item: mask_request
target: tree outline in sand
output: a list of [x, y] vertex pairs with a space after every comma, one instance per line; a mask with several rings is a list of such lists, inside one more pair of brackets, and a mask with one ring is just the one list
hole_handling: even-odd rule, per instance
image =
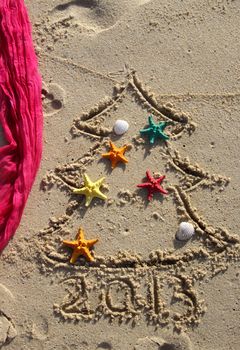
[[[71, 131], [73, 137], [86, 137], [96, 142], [94, 146], [84, 155], [78, 159], [61, 167], [57, 167], [46, 175], [42, 183], [42, 188], [48, 190], [55, 185], [72, 197], [72, 188], [80, 186], [79, 178], [86, 170], [99, 156], [110, 137], [114, 139], [111, 126], [104, 126], [107, 114], [112, 113], [128, 94], [132, 95], [137, 103], [146, 111], [146, 115], [152, 114], [156, 118], [166, 121], [174, 122], [170, 129], [171, 139], [165, 142], [165, 147], [160, 151], [166, 159], [168, 168], [181, 176], [180, 185], [171, 185], [166, 188], [174, 198], [179, 216], [179, 222], [185, 220], [193, 222], [199, 240], [202, 244], [199, 248], [189, 249], [177, 255], [172, 251], [153, 250], [146, 259], [136, 253], [120, 252], [115, 256], [97, 256], [96, 261], [90, 264], [80, 259], [76, 266], [70, 266], [68, 262], [69, 258], [65, 251], [61, 246], [60, 236], [69, 235], [67, 227], [74, 212], [79, 206], [79, 202], [74, 197], [69, 203], [63, 216], [51, 222], [48, 227], [38, 234], [40, 245], [43, 240], [46, 244], [39, 250], [40, 261], [44, 263], [45, 269], [59, 271], [63, 268], [78, 273], [81, 263], [83, 272], [88, 268], [95, 269], [101, 267], [106, 270], [103, 274], [107, 277], [110, 270], [114, 272], [122, 268], [135, 269], [139, 267], [143, 267], [149, 270], [150, 276], [153, 269], [161, 269], [166, 266], [174, 270], [173, 277], [181, 280], [185, 296], [193, 295], [191, 299], [195, 309], [194, 317], [197, 321], [203, 313], [202, 303], [197, 298], [193, 291], [193, 286], [196, 281], [202, 279], [208, 272], [211, 265], [211, 275], [224, 270], [231, 259], [236, 257], [236, 247], [239, 242], [238, 238], [222, 228], [216, 228], [208, 224], [198, 213], [191, 203], [189, 193], [202, 186], [225, 186], [230, 182], [228, 178], [210, 173], [193, 164], [186, 158], [182, 158], [178, 151], [173, 148], [172, 141], [181, 138], [184, 133], [192, 134], [196, 126], [190, 117], [184, 113], [179, 113], [171, 107], [164, 105], [160, 105], [148, 89], [144, 87], [135, 73], [130, 73], [125, 82], [115, 87], [112, 97], [106, 99], [88, 112], [75, 119]], [[138, 135], [132, 138], [134, 149], [146, 148], [146, 142]], [[207, 262], [205, 269], [196, 272], [194, 263], [199, 260]], [[131, 204], [132, 199], [139, 198], [137, 192], [125, 200], [127, 204]], [[56, 308], [60, 314], [64, 317], [63, 305]], [[182, 274], [180, 266], [185, 264], [187, 272]], [[192, 320], [192, 315], [187, 321], [178, 321], [186, 324]], [[158, 317], [152, 317], [156, 322], [160, 322]], [[178, 320], [174, 320], [176, 325]]]

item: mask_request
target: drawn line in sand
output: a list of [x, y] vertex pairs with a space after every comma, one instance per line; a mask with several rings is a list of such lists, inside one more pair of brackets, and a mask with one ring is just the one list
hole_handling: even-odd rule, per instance
[[114, 83], [118, 83], [118, 81], [106, 75], [105, 74], [89, 68], [80, 64], [76, 63], [71, 60], [61, 57], [62, 56], [53, 55], [46, 53], [42, 48], [38, 47], [37, 46], [37, 50], [40, 57], [43, 56], [47, 57], [54, 61], [55, 62], [57, 62], [65, 64], [66, 66], [70, 66], [69, 65], [80, 69], [81, 70], [86, 73], [89, 73], [95, 76], [98, 76], [106, 80], [111, 81]]

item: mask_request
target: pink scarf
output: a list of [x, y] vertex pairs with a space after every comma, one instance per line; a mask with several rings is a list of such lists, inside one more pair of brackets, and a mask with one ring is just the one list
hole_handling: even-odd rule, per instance
[[6, 145], [0, 147], [0, 251], [4, 248], [10, 239], [14, 234], [20, 222], [24, 207], [35, 178], [40, 163], [42, 148], [42, 117], [41, 94], [41, 79], [37, 69], [37, 61], [33, 46], [31, 35], [31, 28], [27, 12], [23, 0], [0, 0], [0, 123], [3, 129]]

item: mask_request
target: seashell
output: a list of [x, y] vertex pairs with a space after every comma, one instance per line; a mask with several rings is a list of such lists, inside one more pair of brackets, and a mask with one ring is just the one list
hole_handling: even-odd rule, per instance
[[116, 135], [121, 135], [125, 133], [129, 129], [129, 125], [127, 121], [123, 120], [117, 120], [114, 125], [113, 129]]
[[181, 222], [179, 226], [178, 232], [176, 234], [176, 238], [181, 241], [188, 240], [194, 235], [195, 231], [194, 227], [191, 223], [187, 222]]

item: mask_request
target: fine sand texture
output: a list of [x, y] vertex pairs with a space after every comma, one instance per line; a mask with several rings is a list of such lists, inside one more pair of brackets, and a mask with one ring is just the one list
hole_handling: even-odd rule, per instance
[[[240, 3], [236, 0], [36, 0], [25, 0], [33, 26], [33, 36], [43, 79], [42, 97], [44, 113], [44, 149], [41, 167], [18, 231], [0, 257], [0, 349], [13, 350], [240, 350], [239, 318], [240, 306], [239, 287], [240, 243], [239, 230], [239, 157], [240, 105], [239, 26]], [[75, 264], [70, 264], [72, 249], [63, 244], [63, 240], [74, 240], [81, 226], [87, 240], [99, 238], [91, 253], [95, 261], [90, 262], [80, 255]], [[105, 177], [101, 190], [107, 199], [94, 198], [89, 207], [85, 206], [85, 196], [76, 194], [72, 190], [82, 188], [85, 173], [93, 182]], [[170, 121], [164, 132], [169, 136], [168, 142], [158, 139], [152, 146], [147, 137], [140, 134], [140, 130], [148, 127], [149, 114], [155, 122]], [[148, 201], [146, 190], [138, 188], [137, 184], [144, 182], [147, 168], [154, 177], [166, 176], [162, 184], [168, 195], [154, 194], [152, 201]], [[126, 157], [129, 163], [120, 163], [115, 169], [111, 169], [111, 162], [100, 155], [109, 151], [109, 140], [119, 147], [127, 145]], [[188, 241], [179, 241], [174, 237], [182, 220], [193, 224], [196, 234]], [[114, 135], [113, 126], [117, 119], [125, 119], [129, 124], [129, 130], [122, 136]]]

